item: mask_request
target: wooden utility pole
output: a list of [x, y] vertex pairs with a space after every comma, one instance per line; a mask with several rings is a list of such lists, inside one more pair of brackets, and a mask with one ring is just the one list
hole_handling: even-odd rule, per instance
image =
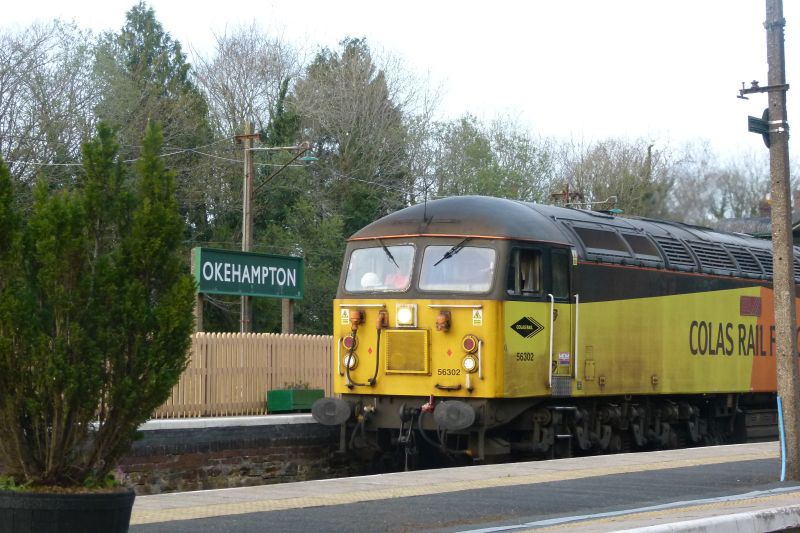
[[800, 481], [800, 417], [800, 398], [798, 388], [800, 373], [798, 366], [796, 329], [797, 325], [791, 222], [791, 203], [788, 148], [788, 125], [786, 119], [786, 93], [784, 43], [784, 32], [785, 20], [783, 16], [782, 0], [766, 0], [766, 16], [768, 75], [768, 93], [769, 111], [768, 115], [770, 156], [771, 197], [772, 204], [771, 215], [773, 252], [773, 284], [776, 327], [777, 387], [783, 406], [786, 452], [786, 480]]
[[[203, 293], [198, 291], [196, 294], [194, 310], [195, 324], [195, 332], [202, 332], [204, 327], [204, 320], [203, 316], [204, 304], [204, 300]], [[191, 272], [193, 276], [197, 276], [197, 272], [201, 267], [196, 262], [196, 257], [195, 250], [192, 250], [191, 255]]]
[[281, 299], [282, 317], [282, 326], [281, 333], [288, 334], [294, 333], [294, 301], [290, 299]]
[[[245, 127], [245, 134], [236, 137], [237, 142], [243, 143], [244, 157], [243, 207], [242, 238], [242, 251], [247, 252], [252, 250], [253, 224], [253, 217], [252, 210], [254, 166], [253, 161], [253, 141], [260, 136], [253, 133], [254, 127], [253, 122], [248, 122]], [[248, 296], [241, 296], [241, 306], [240, 331], [243, 333], [252, 331], [252, 298]]]
[[[242, 251], [249, 253], [252, 249], [253, 227], [253, 219], [252, 204], [255, 192], [269, 182], [310, 149], [309, 143], [305, 142], [296, 146], [253, 148], [253, 142], [261, 136], [257, 133], [253, 133], [254, 126], [252, 122], [246, 124], [244, 134], [235, 136], [236, 142], [243, 144], [244, 156], [243, 211], [242, 236]], [[274, 151], [291, 151], [295, 153], [289, 161], [281, 166], [261, 182], [258, 186], [254, 187], [254, 171], [253, 150]], [[290, 299], [282, 299], [282, 333], [292, 333], [294, 329], [294, 302]], [[252, 332], [252, 299], [248, 296], [241, 296], [241, 332]]]

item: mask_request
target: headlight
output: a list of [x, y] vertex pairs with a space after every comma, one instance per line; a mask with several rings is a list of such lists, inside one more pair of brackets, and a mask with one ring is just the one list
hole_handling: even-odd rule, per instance
[[478, 362], [476, 358], [471, 355], [467, 355], [462, 361], [462, 365], [466, 372], [471, 373], [477, 371], [478, 366]]
[[352, 352], [346, 354], [344, 360], [345, 365], [348, 369], [353, 370], [358, 365], [358, 360], [356, 354]]
[[396, 325], [399, 327], [416, 327], [416, 304], [397, 304], [396, 311]]

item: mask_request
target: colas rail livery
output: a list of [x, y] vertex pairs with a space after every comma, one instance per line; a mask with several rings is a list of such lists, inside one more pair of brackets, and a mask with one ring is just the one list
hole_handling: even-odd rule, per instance
[[771, 242], [678, 223], [484, 197], [451, 197], [409, 207], [372, 223], [349, 238], [334, 310], [334, 397], [317, 401], [311, 413], [322, 424], [341, 425], [343, 450], [381, 453], [399, 449], [407, 459], [435, 450], [478, 460], [516, 453], [552, 456], [764, 438], [774, 432], [775, 372]]

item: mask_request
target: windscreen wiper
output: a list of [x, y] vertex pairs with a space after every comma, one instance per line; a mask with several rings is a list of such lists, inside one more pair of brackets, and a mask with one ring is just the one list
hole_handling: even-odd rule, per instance
[[450, 258], [457, 253], [463, 248], [465, 243], [472, 239], [471, 237], [468, 237], [463, 240], [451, 248], [433, 265], [434, 267], [443, 261]]
[[392, 254], [389, 250], [387, 246], [379, 239], [378, 241], [381, 246], [383, 250], [391, 261], [392, 261], [399, 270], [399, 265]]

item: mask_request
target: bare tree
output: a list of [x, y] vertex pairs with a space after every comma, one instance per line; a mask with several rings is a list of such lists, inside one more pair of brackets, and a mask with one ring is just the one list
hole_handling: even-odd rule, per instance
[[769, 188], [769, 176], [767, 158], [767, 153], [750, 152], [740, 153], [723, 160], [713, 151], [707, 141], [697, 141], [684, 144], [675, 154], [675, 161], [672, 168], [675, 183], [671, 193], [670, 208], [673, 213], [679, 214], [684, 221], [702, 225], [708, 225], [725, 218], [745, 218], [759, 215], [759, 205], [766, 199]]
[[377, 66], [364, 40], [347, 40], [342, 43], [342, 51], [323, 50], [309, 67], [305, 76], [298, 82], [295, 93], [294, 105], [302, 117], [305, 129], [319, 141], [321, 150], [336, 156], [340, 172], [361, 174], [362, 178], [380, 174], [379, 168], [403, 165], [405, 137], [402, 102], [396, 102], [392, 96], [398, 92], [389, 85], [385, 71]]
[[214, 170], [206, 156], [199, 153], [200, 149], [215, 142], [208, 120], [208, 107], [205, 97], [192, 78], [190, 65], [179, 41], [173, 39], [157, 19], [154, 10], [141, 1], [127, 12], [125, 24], [119, 33], [110, 32], [103, 35], [97, 48], [95, 66], [96, 80], [102, 90], [102, 97], [95, 109], [98, 117], [117, 129], [121, 144], [121, 156], [126, 159], [138, 159], [140, 152], [139, 140], [151, 121], [162, 125], [164, 140], [164, 148], [169, 155], [170, 167], [176, 171], [180, 208], [188, 223], [188, 238], [200, 240], [207, 238], [213, 230], [210, 186], [214, 187]]
[[715, 218], [713, 206], [717, 203], [716, 197], [717, 189], [713, 182], [719, 166], [718, 160], [710, 145], [707, 141], [686, 143], [679, 148], [673, 168], [674, 184], [670, 197], [670, 211], [684, 222], [700, 225], [707, 225]]
[[345, 39], [338, 50], [322, 49], [298, 81], [290, 103], [300, 118], [303, 137], [313, 142], [316, 154], [321, 160], [314, 169], [316, 182], [329, 187], [327, 199], [345, 210], [345, 232], [352, 232], [384, 214], [408, 204], [414, 194], [415, 177], [410, 170], [412, 166], [410, 154], [421, 155], [418, 143], [423, 142], [430, 114], [427, 107], [433, 101], [414, 80], [414, 76], [403, 69], [401, 60], [389, 58], [375, 59], [364, 39]]
[[567, 143], [561, 146], [554, 185], [556, 189], [567, 189], [576, 195], [576, 201], [583, 205], [601, 206], [607, 208], [616, 207], [631, 215], [662, 217], [667, 215], [667, 201], [672, 182], [668, 152], [657, 149], [652, 142], [640, 140], [608, 139], [586, 145]]
[[765, 150], [760, 156], [753, 151], [739, 155], [736, 159], [732, 159], [721, 169], [719, 178], [720, 200], [719, 209], [713, 214], [718, 218], [739, 218], [755, 216], [759, 214], [759, 206], [769, 192], [770, 187], [768, 158], [768, 154]]
[[477, 194], [540, 202], [547, 200], [552, 170], [552, 159], [548, 142], [531, 136], [511, 120], [498, 118], [487, 125], [468, 115], [457, 120], [436, 124], [430, 145], [436, 184], [435, 191], [438, 196]]
[[213, 123], [222, 134], [229, 136], [240, 133], [245, 122], [254, 122], [258, 131], [265, 130], [279, 98], [282, 84], [298, 77], [301, 71], [299, 52], [280, 37], [273, 37], [263, 31], [253, 22], [250, 26], [242, 26], [216, 37], [216, 49], [211, 58], [205, 58], [195, 54], [195, 73], [198, 84], [206, 94], [208, 100]]
[[0, 154], [8, 161], [12, 174], [20, 181], [29, 183], [42, 164], [53, 165], [47, 175], [54, 181], [68, 179], [78, 167], [81, 142], [91, 137], [95, 122], [93, 109], [98, 100], [98, 90], [92, 79], [93, 39], [90, 32], [81, 30], [74, 25], [57, 21], [44, 25], [37, 24], [20, 31], [0, 34]]

